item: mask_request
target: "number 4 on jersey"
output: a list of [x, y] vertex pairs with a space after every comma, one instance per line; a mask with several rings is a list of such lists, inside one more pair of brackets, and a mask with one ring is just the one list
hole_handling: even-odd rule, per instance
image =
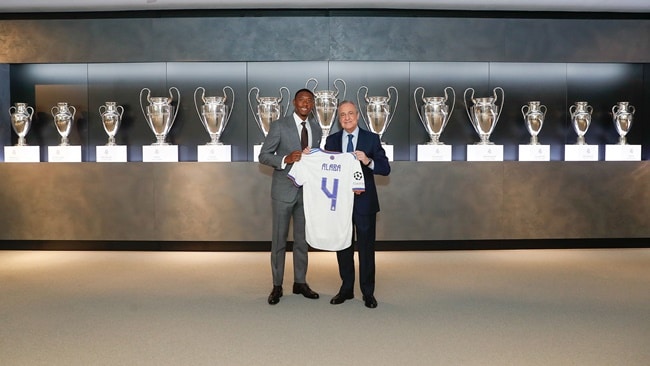
[[339, 178], [334, 178], [333, 181], [333, 188], [330, 192], [327, 186], [327, 181], [328, 181], [327, 177], [322, 177], [321, 185], [321, 189], [327, 197], [331, 200], [331, 204], [330, 209], [332, 211], [336, 211], [336, 205], [338, 193]]

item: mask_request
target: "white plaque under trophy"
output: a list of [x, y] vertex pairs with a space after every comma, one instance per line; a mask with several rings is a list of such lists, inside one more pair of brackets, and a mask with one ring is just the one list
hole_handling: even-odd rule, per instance
[[571, 144], [569, 145], [565, 145], [565, 161], [599, 161], [599, 145], [577, 144]]

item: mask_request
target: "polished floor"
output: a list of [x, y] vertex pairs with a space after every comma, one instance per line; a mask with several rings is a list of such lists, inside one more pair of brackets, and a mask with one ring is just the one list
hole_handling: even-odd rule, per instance
[[285, 294], [278, 305], [270, 306], [265, 301], [271, 288], [268, 252], [136, 252], [78, 251], [0, 251], [0, 365], [433, 365], [650, 365], [650, 249], [578, 249], [574, 250], [534, 250], [378, 252], [377, 292], [378, 308], [365, 309], [357, 291], [355, 299], [336, 306], [328, 304], [339, 285], [334, 253], [310, 252], [309, 284], [322, 295], [317, 301], [291, 294], [292, 273], [289, 259], [285, 281]]

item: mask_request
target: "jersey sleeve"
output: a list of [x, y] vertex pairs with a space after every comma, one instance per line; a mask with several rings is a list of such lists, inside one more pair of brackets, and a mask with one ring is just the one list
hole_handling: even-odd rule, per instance
[[365, 185], [364, 174], [361, 166], [361, 162], [359, 161], [352, 154], [353, 160], [351, 164], [353, 168], [352, 171], [352, 190], [354, 191], [361, 192], [365, 191]]

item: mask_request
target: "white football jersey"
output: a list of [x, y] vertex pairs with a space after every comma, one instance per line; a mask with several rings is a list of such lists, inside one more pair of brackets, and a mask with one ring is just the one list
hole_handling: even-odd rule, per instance
[[351, 245], [353, 228], [352, 223], [352, 217], [354, 201], [354, 191], [365, 191], [364, 178], [360, 163], [352, 153], [327, 152], [313, 148], [309, 154], [303, 154], [300, 161], [294, 163], [288, 175], [296, 185], [303, 187], [303, 195], [304, 211], [306, 222], [306, 240], [314, 248], [323, 250], [334, 251], [345, 249]]

